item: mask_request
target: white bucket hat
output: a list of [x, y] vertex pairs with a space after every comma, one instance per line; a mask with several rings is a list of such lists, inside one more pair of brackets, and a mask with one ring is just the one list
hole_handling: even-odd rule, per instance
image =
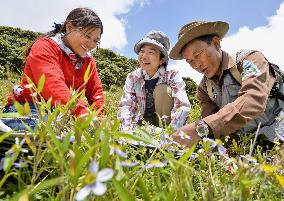
[[168, 53], [170, 46], [170, 44], [168, 36], [164, 33], [160, 31], [152, 31], [150, 32], [144, 36], [144, 38], [139, 41], [135, 44], [134, 49], [135, 53], [138, 54], [141, 48], [144, 44], [151, 44], [156, 46], [165, 57], [165, 62], [168, 63], [169, 58]]

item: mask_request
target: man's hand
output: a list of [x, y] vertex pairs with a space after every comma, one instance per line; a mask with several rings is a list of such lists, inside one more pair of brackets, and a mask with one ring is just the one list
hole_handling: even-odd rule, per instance
[[171, 136], [175, 142], [179, 143], [182, 146], [189, 148], [195, 144], [200, 140], [200, 138], [197, 133], [195, 129], [195, 123], [191, 123], [191, 124], [186, 125], [177, 130], [176, 132], [171, 135]]

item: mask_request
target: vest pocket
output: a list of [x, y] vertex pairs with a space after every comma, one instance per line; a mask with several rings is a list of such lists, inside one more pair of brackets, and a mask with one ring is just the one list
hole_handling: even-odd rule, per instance
[[228, 96], [235, 100], [237, 98], [238, 94], [239, 91], [241, 87], [239, 85], [235, 85], [231, 84], [233, 85], [228, 85], [226, 86], [227, 90], [227, 93], [230, 95]]

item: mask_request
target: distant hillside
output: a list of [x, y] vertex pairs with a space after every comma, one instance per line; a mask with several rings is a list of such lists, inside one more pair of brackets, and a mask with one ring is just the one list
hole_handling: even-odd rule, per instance
[[0, 71], [3, 77], [3, 72], [8, 68], [13, 71], [20, 72], [21, 72], [21, 68], [23, 65], [23, 52], [24, 46], [36, 38], [41, 34], [39, 33], [38, 33], [30, 31], [26, 31], [19, 28], [14, 28], [10, 27], [0, 26]]
[[[7, 71], [10, 71], [20, 73], [22, 72], [24, 64], [23, 51], [25, 46], [30, 43], [42, 34], [41, 33], [24, 30], [17, 28], [2, 26], [0, 26], [0, 77], [5, 77]], [[97, 63], [98, 71], [105, 89], [110, 89], [111, 86], [123, 86], [126, 78], [127, 74], [135, 69], [138, 65], [137, 60], [133, 59], [129, 59], [116, 53], [111, 50], [107, 49], [99, 48], [93, 55]], [[189, 95], [193, 95], [196, 89], [196, 85], [195, 82], [188, 78], [186, 78], [187, 88]]]

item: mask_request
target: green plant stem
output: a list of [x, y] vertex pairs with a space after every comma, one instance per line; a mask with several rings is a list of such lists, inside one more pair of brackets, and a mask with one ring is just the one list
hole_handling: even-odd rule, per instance
[[258, 137], [259, 129], [260, 131], [261, 122], [259, 122], [255, 136], [252, 146], [250, 148], [249, 156], [252, 156], [253, 149], [255, 145], [257, 137]]
[[208, 158], [208, 167], [211, 180], [212, 183], [215, 191], [216, 191], [216, 186], [214, 181], [212, 172], [211, 167], [211, 161], [209, 157]]
[[[139, 176], [144, 169], [142, 168], [130, 179], [129, 184], [133, 183], [134, 179], [135, 181], [138, 176], [138, 174]], [[156, 147], [150, 157], [147, 161], [145, 165], [149, 164], [152, 159], [158, 148]]]

